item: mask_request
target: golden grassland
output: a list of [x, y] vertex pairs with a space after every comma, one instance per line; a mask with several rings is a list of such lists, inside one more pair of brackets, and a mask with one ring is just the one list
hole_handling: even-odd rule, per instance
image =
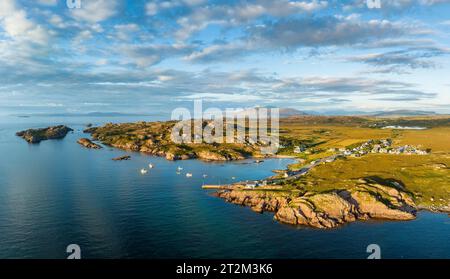
[[450, 154], [450, 127], [440, 127], [427, 130], [404, 130], [400, 132], [394, 143], [400, 145], [404, 145], [406, 144], [418, 146], [423, 146], [423, 148], [431, 148], [434, 154]]
[[[373, 119], [348, 123], [322, 123], [301, 122], [297, 119], [289, 119], [281, 122], [281, 136], [287, 136], [304, 140], [313, 141], [315, 151], [310, 154], [295, 154], [298, 158], [307, 159], [304, 163], [291, 164], [290, 169], [297, 169], [304, 166], [308, 162], [331, 155], [330, 148], [344, 148], [373, 139], [381, 139], [392, 138], [394, 146], [413, 145], [423, 150], [431, 148], [431, 154], [424, 155], [369, 154], [359, 158], [348, 158], [341, 159], [315, 167], [306, 176], [285, 185], [285, 189], [292, 189], [319, 192], [353, 187], [362, 178], [370, 178], [391, 183], [397, 183], [413, 194], [416, 204], [425, 208], [450, 206], [450, 128], [446, 121], [447, 117], [421, 117], [400, 119], [405, 122], [414, 124], [416, 120], [423, 124], [430, 124], [426, 130], [405, 130], [372, 128], [368, 127], [368, 123], [381, 120]], [[442, 122], [442, 125], [436, 125], [434, 121]], [[393, 120], [387, 120], [390, 124]]]

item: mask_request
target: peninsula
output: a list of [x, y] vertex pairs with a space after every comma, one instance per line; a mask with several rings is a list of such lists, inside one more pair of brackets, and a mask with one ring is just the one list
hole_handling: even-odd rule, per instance
[[[217, 190], [212, 194], [234, 204], [250, 207], [255, 213], [273, 212], [276, 220], [283, 223], [321, 228], [334, 228], [353, 221], [372, 219], [397, 220], [413, 220], [419, 210], [450, 213], [450, 118], [446, 116], [411, 117], [394, 119], [366, 117], [301, 117], [283, 118], [280, 123], [282, 144], [279, 154], [295, 156], [298, 160], [285, 171], [277, 171], [274, 176], [254, 181], [243, 181], [228, 185], [203, 185], [206, 190]], [[396, 129], [395, 126], [406, 126], [423, 127], [423, 129]], [[390, 125], [394, 128], [383, 128]]]
[[[223, 161], [240, 160], [251, 157], [264, 157], [260, 152], [260, 145], [250, 143], [248, 138], [242, 143], [219, 144], [215, 143], [188, 143], [178, 144], [173, 142], [171, 138], [172, 129], [177, 122], [172, 121], [166, 122], [145, 122], [114, 124], [110, 123], [100, 127], [93, 127], [87, 129], [83, 132], [91, 134], [93, 139], [101, 142], [105, 145], [125, 150], [142, 152], [151, 155], [164, 157], [168, 160], [174, 160], [199, 159], [211, 161]], [[212, 122], [204, 121], [203, 126], [207, 125]]]

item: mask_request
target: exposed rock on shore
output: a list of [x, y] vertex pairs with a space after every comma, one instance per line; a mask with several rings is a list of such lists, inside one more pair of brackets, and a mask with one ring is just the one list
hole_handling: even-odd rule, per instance
[[16, 135], [21, 137], [30, 143], [38, 143], [44, 140], [55, 139], [60, 139], [65, 137], [69, 132], [73, 131], [74, 130], [64, 125], [60, 125], [58, 126], [54, 126], [46, 128], [34, 129], [30, 129], [22, 131], [16, 133]]
[[117, 157], [112, 159], [114, 161], [119, 161], [130, 160], [131, 158], [132, 157], [128, 155], [124, 155], [124, 156]]
[[93, 142], [89, 139], [85, 138], [81, 138], [76, 142], [83, 146], [87, 148], [94, 149], [100, 149], [103, 148], [99, 145]]
[[410, 220], [415, 218], [416, 211], [416, 207], [410, 195], [407, 193], [395, 188], [373, 183], [362, 183], [348, 190], [336, 190], [331, 192], [321, 193], [315, 193], [309, 192], [302, 194], [294, 195], [290, 193], [283, 194], [275, 191], [241, 190], [226, 190], [217, 192], [217, 196], [222, 198], [229, 202], [240, 205], [249, 206], [255, 211], [261, 213], [265, 211], [275, 212], [274, 218], [280, 222], [295, 225], [304, 225], [319, 228], [333, 228], [349, 222], [371, 219]]

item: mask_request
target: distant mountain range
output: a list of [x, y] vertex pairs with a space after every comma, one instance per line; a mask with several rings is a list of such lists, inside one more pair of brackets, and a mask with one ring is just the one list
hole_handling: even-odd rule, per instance
[[[292, 108], [279, 108], [279, 114], [280, 118], [292, 117], [293, 116], [361, 116], [384, 117], [395, 117], [418, 116], [424, 116], [439, 115], [436, 113], [431, 111], [411, 110], [403, 110], [381, 111], [373, 112], [351, 111], [324, 111], [320, 112], [312, 111], [302, 111]], [[163, 117], [163, 114], [128, 113], [114, 112], [100, 112], [78, 113], [68, 113], [63, 112], [59, 113], [45, 113], [23, 114], [16, 114], [11, 116], [13, 116], [25, 118], [38, 116], [51, 117], [123, 117], [154, 116]], [[235, 113], [237, 116], [242, 115], [248, 115], [251, 109], [246, 109]], [[272, 109], [276, 107], [267, 106], [266, 109]], [[254, 109], [258, 110], [259, 106]]]
[[318, 116], [363, 116], [386, 117], [395, 117], [418, 116], [426, 116], [439, 115], [435, 112], [430, 111], [412, 110], [403, 110], [381, 111], [374, 112], [352, 111], [328, 111], [322, 112], [300, 111], [295, 109], [287, 108], [281, 108], [280, 111], [280, 117], [299, 116], [311, 115]]
[[386, 117], [405, 116], [424, 116], [435, 115], [438, 113], [428, 111], [412, 110], [395, 110], [391, 111], [388, 111], [378, 112], [368, 115], [379, 117]]
[[281, 118], [282, 117], [296, 116], [303, 115], [308, 115], [310, 114], [296, 109], [288, 108], [280, 108], [279, 113]]
[[155, 116], [151, 114], [131, 113], [107, 112], [100, 112], [78, 113], [67, 113], [61, 112], [63, 113], [43, 113], [27, 114], [15, 115], [13, 116], [22, 117], [44, 116], [47, 117], [114, 117], [133, 116]]

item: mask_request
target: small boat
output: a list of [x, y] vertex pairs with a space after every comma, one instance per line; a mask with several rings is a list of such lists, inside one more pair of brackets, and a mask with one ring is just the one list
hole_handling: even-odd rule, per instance
[[140, 171], [142, 175], [143, 173], [143, 175], [148, 173], [148, 170], [144, 169], [141, 169]]
[[182, 173], [177, 171], [176, 174], [179, 175]]
[[193, 176], [192, 173], [188, 173], [187, 172], [186, 177], [192, 177]]
[[179, 166], [177, 169], [179, 171], [183, 170], [183, 168]]
[[206, 178], [208, 175], [207, 174], [203, 174], [203, 178]]
[[151, 170], [154, 166], [153, 165], [153, 164], [150, 164], [148, 165]]
[[233, 176], [232, 179], [233, 180], [235, 180], [237, 178]]

